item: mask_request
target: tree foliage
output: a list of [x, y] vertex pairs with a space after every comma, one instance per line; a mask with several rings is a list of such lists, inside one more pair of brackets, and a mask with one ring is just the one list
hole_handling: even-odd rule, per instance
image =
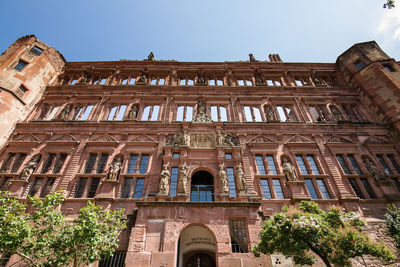
[[365, 223], [357, 213], [345, 213], [336, 208], [331, 208], [326, 211], [322, 210], [315, 202], [306, 201], [302, 201], [297, 208], [292, 208], [284, 207], [282, 212], [276, 214], [271, 218], [265, 221], [260, 236], [260, 242], [252, 250], [257, 257], [262, 253], [266, 254], [281, 253], [287, 257], [292, 257], [297, 264], [306, 264], [311, 265], [317, 261], [311, 252], [319, 256], [327, 266], [334, 264], [341, 266], [351, 266], [351, 258], [368, 254], [382, 259], [385, 261], [392, 261], [394, 257], [391, 252], [383, 244], [379, 244], [371, 241], [367, 235], [361, 232]]
[[398, 251], [400, 251], [400, 209], [393, 204], [394, 205], [388, 205], [387, 210], [389, 211], [385, 214], [386, 220], [386, 224], [388, 231], [389, 235], [395, 240], [395, 245]]
[[28, 205], [12, 198], [8, 192], [0, 192], [0, 251], [2, 255], [18, 254], [24, 262], [31, 266], [44, 267], [53, 266], [89, 264], [98, 260], [103, 256], [111, 256], [118, 244], [118, 237], [120, 233], [126, 226], [122, 218], [124, 210], [104, 210], [101, 206], [97, 206], [90, 202], [80, 210], [77, 218], [69, 222], [57, 207], [65, 200], [61, 192], [48, 195], [43, 201], [36, 196], [28, 198], [28, 203], [33, 212], [27, 213]]
[[395, 1], [393, 0], [387, 0], [387, 2], [382, 6], [385, 8], [386, 8], [390, 9], [395, 7]]

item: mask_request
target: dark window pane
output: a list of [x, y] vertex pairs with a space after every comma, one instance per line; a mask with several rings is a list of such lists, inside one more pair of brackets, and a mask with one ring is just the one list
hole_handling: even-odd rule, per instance
[[97, 154], [93, 154], [91, 153], [88, 160], [86, 164], [85, 171], [85, 173], [91, 173], [93, 169], [97, 156]]
[[230, 153], [226, 153], [225, 156], [226, 159], [232, 159], [232, 154]]
[[78, 182], [77, 188], [75, 194], [75, 198], [82, 198], [85, 188], [88, 178], [80, 178]]
[[284, 199], [283, 191], [282, 190], [281, 183], [279, 179], [272, 179], [273, 183], [273, 185], [275, 192], [276, 198], [280, 199]]
[[39, 191], [43, 178], [36, 178], [28, 194], [29, 196], [33, 196]]
[[238, 196], [236, 194], [235, 182], [234, 173], [234, 168], [227, 168], [228, 183], [229, 187], [229, 191], [230, 197], [234, 197]]
[[47, 160], [42, 169], [42, 172], [40, 173], [47, 173], [55, 158], [56, 154], [52, 154], [52, 153], [48, 156]]
[[[230, 220], [229, 222], [229, 226], [230, 234], [232, 242], [232, 252], [241, 253], [248, 253], [248, 245], [246, 232], [245, 225], [245, 221], [243, 220]], [[241, 248], [237, 248], [238, 245]]]
[[336, 157], [342, 169], [345, 174], [351, 174], [350, 170], [347, 164], [342, 155], [336, 155]]
[[384, 68], [390, 72], [395, 72], [394, 68], [390, 65], [386, 64], [382, 65], [384, 66]]
[[313, 155], [307, 155], [307, 159], [312, 170], [313, 174], [320, 174], [318, 167], [316, 163]]
[[393, 166], [396, 170], [399, 175], [400, 173], [400, 167], [396, 160], [395, 159], [393, 155], [387, 155], [388, 159], [389, 159]]
[[135, 190], [133, 198], [142, 198], [143, 189], [144, 183], [144, 179], [140, 178], [138, 178], [136, 182]]
[[5, 177], [0, 187], [0, 191], [4, 191], [8, 190], [8, 186], [9, 188], [11, 178], [7, 177]]
[[148, 166], [149, 156], [150, 155], [142, 155], [139, 169], [139, 173], [142, 174], [146, 174]]
[[43, 53], [43, 49], [40, 48], [36, 46], [35, 46], [31, 48], [30, 52], [36, 55], [41, 55]]
[[178, 170], [178, 168], [174, 167], [172, 168], [171, 169], [171, 173], [170, 190], [170, 196], [172, 197], [176, 197], [177, 189]]
[[397, 178], [393, 178], [390, 180], [392, 180], [395, 186], [399, 193], [400, 193], [400, 183]]
[[13, 165], [11, 172], [13, 173], [17, 173], [22, 163], [25, 159], [27, 155], [24, 153], [20, 154], [19, 154]]
[[14, 159], [14, 157], [17, 155], [14, 153], [9, 153], [8, 157], [7, 158], [4, 162], [0, 170], [0, 172], [2, 172], [3, 173], [8, 171], [11, 164]]
[[19, 61], [14, 67], [14, 69], [19, 70], [19, 71], [23, 69], [23, 68], [28, 64], [22, 61]]
[[353, 155], [347, 155], [347, 156], [356, 172], [356, 173], [361, 175], [362, 174], [363, 174], [357, 163], [357, 162], [354, 157]]
[[277, 174], [276, 166], [275, 164], [274, 157], [271, 155], [267, 155], [269, 156], [266, 156], [268, 162], [268, 166], [270, 171], [270, 174], [275, 175]]
[[59, 173], [67, 157], [67, 154], [60, 154], [58, 158], [55, 163], [53, 171], [53, 173]]
[[40, 195], [40, 198], [43, 198], [48, 195], [51, 191], [53, 185], [55, 181], [55, 179], [53, 178], [48, 178], [47, 182], [46, 182], [45, 186], [42, 191]]
[[92, 178], [91, 184], [89, 189], [88, 192], [87, 197], [90, 198], [95, 198], [93, 197], [97, 194], [96, 193], [100, 180], [100, 178]]
[[114, 252], [114, 253], [111, 257], [107, 257], [103, 256], [102, 257], [100, 261], [98, 266], [101, 267], [123, 267], [125, 266], [125, 262], [126, 252]]
[[380, 163], [384, 169], [386, 174], [391, 174], [389, 175], [393, 174], [389, 167], [384, 159], [382, 155], [376, 155], [376, 156], [378, 159]]
[[322, 195], [324, 199], [329, 199], [331, 198], [329, 193], [326, 187], [325, 183], [323, 179], [317, 179], [317, 183], [321, 192]]
[[364, 179], [360, 179], [360, 180], [363, 185], [369, 196], [369, 198], [376, 198], [376, 196], [372, 188], [367, 180], [368, 179], [362, 178]]
[[268, 179], [262, 179], [260, 180], [263, 193], [264, 198], [266, 199], [270, 199], [272, 198], [270, 189], [268, 181]]
[[128, 174], [133, 174], [135, 172], [136, 164], [138, 157], [138, 155], [136, 154], [132, 154], [129, 161], [128, 168]]
[[296, 155], [296, 159], [302, 174], [308, 174], [308, 172], [304, 162], [302, 156], [298, 155], [297, 157]]
[[121, 198], [129, 198], [131, 190], [132, 185], [133, 183], [133, 179], [131, 178], [126, 178], [125, 177], [124, 182], [121, 194]]
[[363, 69], [365, 66], [365, 64], [361, 61], [360, 60], [355, 63], [355, 64], [358, 69], [359, 70]]
[[105, 166], [107, 162], [109, 155], [107, 154], [101, 154], [100, 160], [97, 166], [97, 170], [96, 171], [99, 175], [99, 173], [103, 173], [104, 171]]
[[305, 179], [304, 180], [306, 185], [312, 199], [319, 199], [318, 195], [317, 194], [311, 179], [307, 178]]
[[351, 178], [347, 179], [349, 180], [351, 186], [355, 193], [360, 199], [364, 199], [365, 198], [360, 189], [358, 185], [355, 180], [356, 179]]

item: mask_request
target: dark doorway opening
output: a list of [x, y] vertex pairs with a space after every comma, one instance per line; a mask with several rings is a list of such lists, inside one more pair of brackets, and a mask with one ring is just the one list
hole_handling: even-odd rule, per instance
[[210, 202], [214, 201], [214, 185], [213, 181], [214, 179], [212, 175], [208, 172], [206, 171], [199, 171], [194, 174], [193, 174], [191, 182], [191, 201], [194, 202]]

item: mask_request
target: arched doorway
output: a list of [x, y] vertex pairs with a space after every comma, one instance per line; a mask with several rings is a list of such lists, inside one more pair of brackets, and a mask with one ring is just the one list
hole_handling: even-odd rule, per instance
[[216, 267], [216, 243], [215, 239], [210, 231], [206, 228], [198, 225], [190, 226], [183, 231], [179, 239], [178, 250], [178, 262], [177, 267]]
[[208, 172], [206, 171], [199, 171], [195, 173], [194, 173], [191, 180], [191, 201], [194, 202], [209, 202], [214, 201], [214, 179], [212, 175]]

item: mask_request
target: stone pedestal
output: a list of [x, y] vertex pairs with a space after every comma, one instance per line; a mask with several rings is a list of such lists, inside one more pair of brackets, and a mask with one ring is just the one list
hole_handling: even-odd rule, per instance
[[242, 202], [248, 202], [248, 194], [245, 192], [239, 192], [238, 197], [238, 199]]
[[287, 183], [291, 191], [293, 200], [308, 200], [312, 199], [307, 195], [304, 184], [306, 184], [302, 181], [288, 181]]
[[376, 184], [382, 191], [385, 198], [398, 198], [397, 192], [394, 185], [394, 182], [388, 179], [384, 180], [380, 180], [376, 182]]
[[224, 201], [229, 201], [230, 199], [229, 193], [228, 192], [224, 192], [224, 193], [219, 194], [219, 200]]
[[99, 199], [110, 199], [115, 198], [115, 194], [116, 188], [119, 183], [118, 181], [109, 180], [105, 180], [103, 181], [102, 182], [102, 189], [100, 193], [94, 198]]
[[178, 192], [176, 197], [174, 198], [178, 201], [183, 201], [183, 202], [187, 201], [187, 197], [186, 193], [182, 192]]
[[26, 180], [15, 179], [10, 181], [11, 185], [10, 183], [9, 191], [11, 192], [11, 196], [14, 197], [21, 197], [24, 191], [25, 187], [28, 182], [27, 180]]
[[168, 197], [168, 194], [166, 193], [157, 193], [157, 200], [160, 201], [166, 201]]

